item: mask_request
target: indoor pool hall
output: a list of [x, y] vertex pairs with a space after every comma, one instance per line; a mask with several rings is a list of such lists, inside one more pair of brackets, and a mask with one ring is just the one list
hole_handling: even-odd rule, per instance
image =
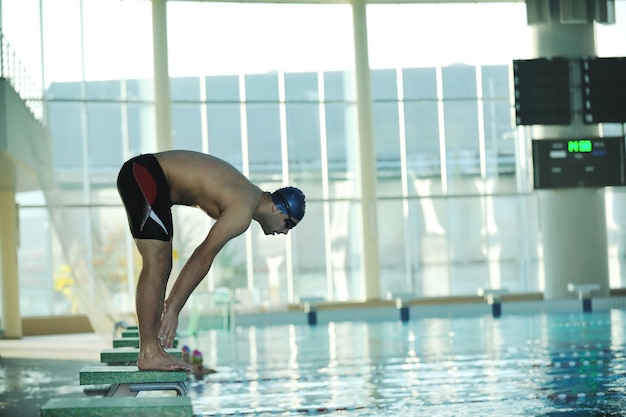
[[626, 417], [626, 0], [0, 0], [0, 417]]

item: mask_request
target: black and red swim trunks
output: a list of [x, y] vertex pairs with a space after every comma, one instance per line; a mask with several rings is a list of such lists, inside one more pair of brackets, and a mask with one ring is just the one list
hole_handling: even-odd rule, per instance
[[168, 241], [173, 237], [173, 229], [171, 208], [172, 204], [170, 199], [169, 186], [162, 169], [155, 156], [151, 154], [144, 154], [133, 158], [124, 163], [118, 174], [117, 187], [126, 210], [132, 237], [140, 239], [152, 239]]

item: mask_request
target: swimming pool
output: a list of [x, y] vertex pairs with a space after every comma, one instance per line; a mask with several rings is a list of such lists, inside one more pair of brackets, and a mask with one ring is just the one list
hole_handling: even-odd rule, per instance
[[412, 319], [408, 324], [398, 321], [370, 322], [335, 322], [316, 326], [290, 325], [239, 328], [234, 332], [206, 331], [187, 342], [203, 351], [206, 365], [217, 369], [218, 373], [206, 377], [204, 381], [192, 383], [190, 391], [196, 414], [206, 416], [290, 416], [323, 415], [337, 417], [398, 416], [624, 416], [626, 412], [626, 384], [625, 309], [597, 313], [514, 315], [496, 319], [490, 317]]

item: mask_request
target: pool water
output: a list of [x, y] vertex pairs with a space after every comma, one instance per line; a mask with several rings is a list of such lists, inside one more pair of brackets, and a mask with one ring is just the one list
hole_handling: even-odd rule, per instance
[[489, 317], [413, 319], [409, 322], [337, 322], [314, 326], [290, 325], [239, 328], [235, 332], [205, 331], [188, 343], [203, 352], [206, 365], [217, 369], [218, 373], [205, 377], [204, 381], [191, 383], [190, 391], [195, 414], [206, 416], [287, 416], [320, 415], [352, 417], [379, 416], [626, 416], [626, 333], [624, 309], [600, 313], [504, 316], [498, 319]]

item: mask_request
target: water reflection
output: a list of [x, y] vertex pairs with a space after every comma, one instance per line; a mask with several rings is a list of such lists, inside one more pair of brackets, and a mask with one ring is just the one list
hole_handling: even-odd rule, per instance
[[218, 372], [197, 385], [192, 394], [196, 413], [207, 415], [247, 414], [293, 416], [312, 413], [347, 416], [447, 415], [516, 416], [544, 416], [583, 409], [599, 415], [614, 415], [624, 404], [626, 362], [624, 358], [623, 312], [589, 314], [509, 316], [495, 321], [491, 316], [467, 318], [413, 320], [409, 323], [393, 322], [370, 323], [344, 322], [315, 326], [281, 326], [239, 329], [235, 334], [214, 333], [209, 337], [198, 336], [197, 343], [214, 341], [201, 348], [212, 352]]
[[[547, 325], [547, 341], [546, 345], [551, 362], [545, 374], [545, 382], [542, 387], [549, 402], [561, 412], [585, 411], [590, 416], [600, 415], [604, 416], [623, 415], [622, 407], [624, 390], [624, 359], [623, 312], [615, 310], [608, 314], [586, 314], [572, 315], [551, 320]], [[549, 416], [555, 413], [548, 412], [541, 415]]]
[[35, 359], [28, 359], [0, 358], [0, 416], [25, 415], [35, 415], [28, 412], [39, 414], [39, 407], [50, 398], [69, 397], [74, 397], [78, 395], [84, 395], [78, 381], [78, 371], [85, 363], [78, 361], [51, 361]]

